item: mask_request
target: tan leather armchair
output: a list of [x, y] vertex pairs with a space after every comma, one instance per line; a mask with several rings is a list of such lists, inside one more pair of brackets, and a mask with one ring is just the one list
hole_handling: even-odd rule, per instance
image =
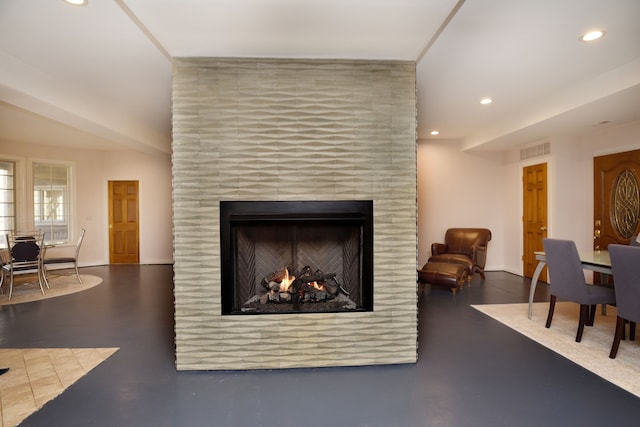
[[433, 243], [431, 247], [432, 255], [427, 262], [454, 263], [463, 264], [467, 270], [467, 277], [470, 283], [473, 273], [479, 273], [482, 279], [485, 279], [484, 269], [486, 262], [487, 247], [488, 243], [491, 239], [491, 230], [483, 228], [451, 228], [446, 231], [444, 243]]

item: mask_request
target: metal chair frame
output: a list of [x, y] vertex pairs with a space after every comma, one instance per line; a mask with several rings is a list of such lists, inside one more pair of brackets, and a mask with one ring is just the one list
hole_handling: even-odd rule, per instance
[[80, 251], [81, 245], [82, 245], [86, 230], [82, 229], [76, 243], [74, 255], [66, 257], [49, 257], [51, 258], [44, 257], [43, 261], [44, 269], [43, 269], [45, 281], [48, 288], [47, 273], [47, 266], [57, 264], [73, 264], [76, 276], [80, 284], [83, 283], [78, 270], [78, 259]]
[[13, 290], [14, 278], [15, 274], [22, 274], [37, 273], [39, 286], [43, 296], [45, 293], [43, 283], [48, 287], [44, 274], [43, 259], [46, 250], [44, 244], [44, 233], [40, 231], [35, 231], [31, 232], [14, 232], [6, 235], [8, 255], [2, 266], [2, 277], [0, 277], [0, 288], [3, 284], [7, 273], [10, 281], [8, 298], [11, 299]]

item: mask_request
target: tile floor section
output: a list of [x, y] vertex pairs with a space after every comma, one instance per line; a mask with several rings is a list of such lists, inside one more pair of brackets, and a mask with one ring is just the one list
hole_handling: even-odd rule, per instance
[[41, 349], [0, 349], [0, 360], [2, 364], [1, 368], [10, 367], [10, 371], [0, 377], [0, 418], [2, 427], [11, 427], [17, 425], [33, 412], [41, 408], [46, 403], [60, 394], [68, 387], [116, 352], [119, 348], [43, 348]]

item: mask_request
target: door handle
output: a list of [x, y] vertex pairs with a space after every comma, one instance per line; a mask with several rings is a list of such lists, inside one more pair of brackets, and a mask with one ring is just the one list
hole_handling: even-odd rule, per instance
[[543, 226], [539, 229], [542, 231], [547, 231], [547, 227]]

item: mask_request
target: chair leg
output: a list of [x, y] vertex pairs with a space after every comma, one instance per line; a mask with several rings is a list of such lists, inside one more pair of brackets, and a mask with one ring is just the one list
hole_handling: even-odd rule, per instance
[[616, 357], [622, 335], [624, 330], [625, 320], [619, 316], [617, 316], [616, 328], [615, 331], [614, 338], [611, 349], [610, 353], [609, 358], [613, 359]]
[[42, 270], [42, 276], [45, 284], [48, 290], [49, 288], [50, 290], [49, 282], [48, 284], [47, 274], [46, 265], [43, 265]]
[[11, 271], [10, 277], [10, 281], [9, 294], [8, 298], [10, 301], [12, 296], [13, 282], [14, 276], [13, 272], [13, 268]]
[[636, 326], [636, 322], [634, 322], [630, 321], [630, 340], [633, 341], [635, 340], [635, 334]]
[[44, 263], [43, 265], [42, 261], [38, 267], [38, 279], [41, 291], [44, 296], [45, 294], [43, 283], [44, 283], [48, 290], [49, 288], [48, 282], [46, 278], [46, 273]]
[[584, 328], [588, 321], [589, 313], [589, 305], [584, 304], [580, 304], [580, 312], [579, 323], [575, 341], [580, 342], [583, 334]]
[[549, 309], [546, 323], [545, 328], [550, 328], [554, 312], [556, 300], [556, 296], [555, 295], [551, 295]]
[[[39, 286], [41, 290], [42, 295], [45, 295], [45, 291], [44, 290], [42, 277], [40, 273], [38, 273], [38, 278]], [[46, 282], [46, 279], [45, 280]]]
[[589, 314], [587, 323], [585, 324], [588, 326], [593, 326], [594, 324], [595, 316], [597, 308], [597, 305], [590, 305], [589, 308], [588, 314]]
[[81, 279], [79, 274], [77, 260], [74, 264], [75, 270], [76, 275], [79, 282], [81, 284], [83, 283]]

